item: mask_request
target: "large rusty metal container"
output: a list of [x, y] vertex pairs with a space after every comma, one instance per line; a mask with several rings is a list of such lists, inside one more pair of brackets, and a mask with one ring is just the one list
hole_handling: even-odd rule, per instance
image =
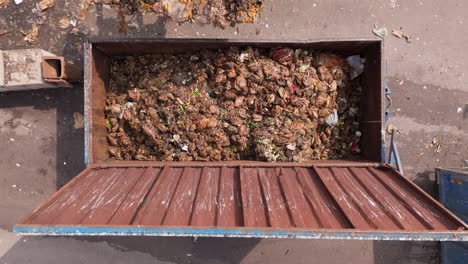
[[363, 89], [360, 107], [360, 130], [363, 136], [360, 146], [363, 160], [379, 162], [381, 158], [381, 150], [383, 143], [382, 131], [383, 123], [383, 99], [382, 68], [381, 53], [382, 49], [380, 41], [340, 41], [300, 42], [296, 41], [286, 42], [262, 41], [251, 42], [247, 41], [205, 40], [185, 40], [169, 40], [137, 41], [127, 42], [123, 41], [107, 42], [96, 42], [91, 44], [87, 61], [87, 82], [85, 86], [86, 97], [85, 108], [87, 120], [86, 125], [86, 159], [88, 164], [108, 161], [106, 133], [104, 110], [106, 97], [105, 88], [109, 84], [110, 72], [110, 61], [113, 56], [119, 56], [170, 52], [171, 53], [207, 48], [214, 49], [236, 46], [243, 47], [249, 46], [267, 48], [286, 46], [294, 48], [310, 48], [318, 50], [334, 51], [349, 55], [359, 54], [366, 59], [365, 71], [362, 75]]
[[[255, 41], [165, 39], [161, 40], [103, 41], [88, 43], [85, 60], [85, 97], [86, 169], [13, 228], [19, 234], [46, 235], [128, 235], [287, 238], [359, 239], [468, 241], [467, 225], [435, 200], [387, 164], [381, 163], [383, 141], [382, 132], [383, 121], [382, 42], [373, 40], [287, 41]], [[106, 87], [109, 83], [111, 58], [115, 56], [185, 51], [189, 50], [226, 48], [231, 46], [314, 48], [318, 50], [337, 51], [345, 55], [360, 55], [366, 59], [365, 70], [362, 76], [363, 86], [360, 109], [360, 120], [362, 161], [331, 160], [300, 163], [277, 163], [242, 161], [220, 162], [201, 162], [113, 161], [108, 159], [104, 108], [106, 96]]]

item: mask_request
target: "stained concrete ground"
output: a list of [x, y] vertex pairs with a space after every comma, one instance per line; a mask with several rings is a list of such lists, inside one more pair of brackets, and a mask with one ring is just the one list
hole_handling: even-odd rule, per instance
[[[396, 138], [404, 165], [405, 175], [435, 196], [434, 167], [458, 167], [468, 154], [468, 76], [465, 72], [468, 67], [467, 55], [465, 48], [468, 41], [468, 2], [454, 0], [438, 1], [344, 0], [340, 1], [310, 0], [279, 0], [265, 1], [264, 9], [257, 23], [241, 25], [223, 30], [209, 25], [194, 23], [178, 24], [173, 21], [159, 18], [153, 14], [135, 15], [127, 18], [128, 32], [126, 36], [117, 32], [117, 13], [107, 6], [98, 6], [90, 8], [84, 20], [76, 19], [79, 35], [69, 35], [72, 26], [62, 30], [58, 25], [58, 20], [65, 16], [72, 18], [78, 13], [80, 0], [57, 0], [55, 6], [45, 12], [47, 21], [39, 27], [39, 40], [33, 44], [24, 43], [20, 30], [29, 30], [32, 23], [37, 23], [37, 16], [31, 12], [38, 1], [25, 1], [17, 6], [13, 1], [5, 8], [0, 9], [0, 28], [10, 32], [0, 36], [0, 49], [39, 47], [66, 58], [82, 68], [84, 42], [89, 38], [200, 38], [302, 40], [312, 40], [338, 38], [376, 38], [371, 31], [374, 24], [404, 31], [413, 37], [411, 44], [390, 35], [384, 38], [385, 81], [391, 86], [393, 103], [390, 123], [402, 131]], [[0, 94], [0, 228], [0, 263], [252, 263], [266, 262], [313, 263], [439, 263], [439, 243], [428, 242], [312, 240], [209, 239], [132, 237], [19, 237], [10, 231], [13, 225], [84, 168], [83, 157], [83, 129], [73, 129], [73, 113], [83, 113], [83, 86], [79, 84], [73, 88], [4, 93]]]

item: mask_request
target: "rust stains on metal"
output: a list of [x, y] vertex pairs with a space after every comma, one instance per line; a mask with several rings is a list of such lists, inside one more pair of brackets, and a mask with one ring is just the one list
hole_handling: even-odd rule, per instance
[[65, 62], [64, 57], [58, 56], [42, 56], [42, 74], [45, 81], [53, 83], [59, 86], [71, 87], [70, 82], [77, 81], [82, 78], [82, 71], [75, 66], [69, 63]]
[[335, 166], [328, 164], [285, 166], [278, 163], [276, 167], [259, 166], [258, 162], [239, 166], [224, 166], [220, 163], [202, 167], [173, 165], [160, 167], [115, 167], [103, 168], [99, 164], [80, 175], [20, 224], [35, 226], [75, 225], [84, 226], [106, 225], [111, 227], [132, 226], [228, 227], [241, 229], [245, 227], [319, 230], [323, 229], [356, 231], [373, 230], [396, 232], [454, 231], [466, 229], [466, 225], [416, 186], [388, 166]]

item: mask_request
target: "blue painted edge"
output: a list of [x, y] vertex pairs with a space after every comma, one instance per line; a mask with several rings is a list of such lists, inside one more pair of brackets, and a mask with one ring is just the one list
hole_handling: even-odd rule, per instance
[[382, 140], [383, 144], [382, 142], [381, 149], [381, 162], [384, 163], [386, 162], [386, 156], [385, 145], [384, 140]]
[[439, 241], [468, 241], [468, 233], [458, 232], [453, 233], [449, 232], [444, 233], [438, 232], [400, 232], [396, 233], [372, 231], [341, 231], [325, 230], [321, 231], [287, 230], [270, 230], [215, 228], [202, 228], [152, 227], [127, 227], [129, 226], [117, 227], [61, 226], [14, 226], [13, 231], [20, 234], [27, 235], [70, 235], [74, 236], [81, 235], [100, 235], [107, 236], [111, 235], [122, 236], [172, 236], [217, 237], [235, 237], [258, 238], [300, 238], [341, 239], [381, 240], [416, 240]]

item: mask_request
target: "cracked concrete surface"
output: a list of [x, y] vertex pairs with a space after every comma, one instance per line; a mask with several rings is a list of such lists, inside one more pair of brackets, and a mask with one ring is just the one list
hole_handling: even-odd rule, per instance
[[[198, 23], [177, 25], [174, 21], [163, 19], [152, 14], [137, 14], [127, 18], [128, 35], [117, 33], [117, 13], [107, 6], [92, 6], [84, 20], [76, 19], [79, 35], [68, 34], [74, 28], [60, 29], [57, 22], [63, 16], [72, 17], [78, 13], [80, 0], [56, 0], [56, 6], [45, 12], [48, 21], [39, 27], [39, 38], [36, 44], [25, 43], [19, 30], [29, 30], [37, 18], [31, 11], [38, 1], [25, 1], [17, 6], [13, 1], [5, 8], [0, 9], [0, 28], [11, 32], [0, 36], [0, 49], [39, 47], [66, 58], [81, 67], [83, 59], [83, 42], [89, 38], [214, 38], [239, 39], [291, 39], [378, 38], [370, 32], [375, 24], [402, 31], [412, 36], [411, 44], [388, 34], [384, 41], [385, 79], [392, 90], [393, 107], [390, 123], [403, 131], [396, 138], [407, 177], [434, 195], [434, 167], [458, 167], [468, 155], [468, 77], [466, 73], [468, 62], [464, 48], [468, 40], [468, 2], [449, 0], [442, 2], [436, 0], [398, 1], [344, 0], [331, 1], [315, 0], [278, 0], [266, 1], [263, 13], [256, 23], [241, 25], [223, 30]], [[200, 239], [195, 243], [189, 238], [118, 238], [114, 237], [80, 238], [18, 237], [10, 232], [13, 224], [36, 207], [83, 168], [83, 130], [73, 128], [73, 113], [83, 111], [83, 98], [82, 85], [71, 89], [43, 90], [31, 92], [13, 92], [0, 94], [0, 140], [2, 148], [0, 152], [0, 228], [0, 263], [107, 263], [146, 262], [235, 263], [281, 262], [302, 263], [439, 263], [438, 243], [372, 241]], [[435, 137], [440, 147], [429, 146]], [[396, 2], [395, 8], [391, 8], [391, 2]]]

